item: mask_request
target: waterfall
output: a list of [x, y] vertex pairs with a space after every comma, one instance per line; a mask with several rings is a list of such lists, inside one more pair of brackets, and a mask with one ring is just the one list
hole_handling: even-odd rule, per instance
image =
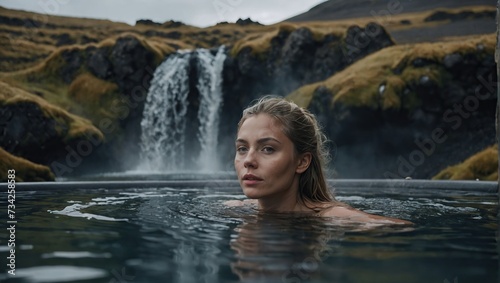
[[[220, 107], [222, 103], [222, 89], [221, 91], [223, 63], [226, 57], [224, 46], [220, 46], [215, 56], [208, 49], [198, 49], [192, 52], [180, 51], [169, 56], [155, 71], [144, 108], [141, 124], [141, 164], [139, 169], [151, 171], [176, 171], [192, 169], [206, 169], [217, 170], [218, 163], [216, 153]], [[198, 108], [197, 119], [198, 128], [195, 138], [187, 135], [192, 126], [188, 120], [188, 113], [193, 105], [189, 105], [189, 96], [194, 93], [200, 94], [196, 99]], [[193, 147], [186, 149], [186, 142], [192, 142], [193, 139], [197, 139], [199, 152], [193, 165], [191, 161], [193, 157]], [[190, 82], [194, 79], [196, 83], [194, 87]], [[189, 78], [194, 74], [196, 78]], [[192, 72], [193, 67], [197, 72]]]
[[197, 54], [199, 61], [199, 71], [197, 87], [200, 94], [200, 106], [198, 114], [198, 119], [200, 123], [198, 134], [198, 140], [200, 141], [201, 149], [198, 161], [202, 169], [218, 168], [217, 159], [217, 143], [219, 119], [219, 112], [222, 102], [222, 73], [225, 56], [224, 48], [220, 48], [215, 57], [210, 54], [208, 50], [202, 49], [198, 50]]

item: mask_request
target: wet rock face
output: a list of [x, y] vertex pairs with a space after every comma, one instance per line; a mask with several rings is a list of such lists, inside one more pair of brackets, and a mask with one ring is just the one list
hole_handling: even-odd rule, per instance
[[[121, 117], [122, 133], [120, 138], [104, 145], [107, 149], [100, 152], [106, 152], [106, 159], [111, 160], [113, 164], [124, 164], [122, 152], [126, 152], [130, 159], [138, 158], [139, 150], [139, 141], [141, 129], [140, 124], [147, 94], [156, 66], [154, 54], [143, 46], [137, 38], [131, 36], [119, 38], [113, 47], [90, 50], [86, 64], [88, 68], [96, 77], [114, 82], [118, 85], [119, 91], [123, 98], [122, 103], [114, 110], [127, 114]], [[124, 168], [116, 168], [116, 170], [120, 170]]]
[[237, 26], [238, 25], [244, 26], [253, 24], [258, 25], [262, 25], [262, 24], [256, 21], [251, 20], [251, 18], [244, 19], [240, 18], [236, 21]]
[[61, 75], [66, 83], [70, 83], [74, 79], [77, 72], [82, 65], [86, 67], [97, 78], [114, 82], [118, 85], [121, 93], [126, 96], [130, 96], [135, 95], [139, 97], [146, 92], [153, 74], [156, 66], [154, 54], [143, 46], [141, 42], [136, 38], [132, 36], [128, 36], [117, 39], [116, 43], [111, 47], [105, 47], [99, 48], [91, 47], [87, 48], [84, 52], [75, 50], [65, 51], [62, 55], [65, 62], [64, 67], [61, 71]]
[[105, 49], [93, 49], [89, 50], [89, 54], [87, 62], [87, 67], [91, 73], [100, 79], [105, 80], [109, 79], [112, 75], [112, 68], [111, 63], [107, 57]]
[[152, 69], [154, 57], [152, 53], [145, 48], [135, 37], [127, 37], [118, 39], [112, 49], [110, 55], [110, 59], [112, 66], [114, 80], [122, 90], [130, 90], [138, 85], [142, 85], [142, 80], [147, 72], [146, 68], [148, 67]]
[[439, 71], [442, 79], [438, 82], [423, 74], [416, 82], [407, 84], [404, 90], [398, 94], [403, 104], [408, 95], [413, 94], [419, 98], [419, 104], [411, 109], [388, 110], [374, 109], [367, 107], [351, 107], [337, 103], [332, 108], [327, 106], [332, 95], [327, 89], [318, 88], [314, 93], [310, 108], [324, 126], [328, 137], [337, 145], [340, 156], [334, 162], [339, 175], [346, 178], [403, 178], [408, 177], [430, 179], [447, 166], [458, 163], [495, 142], [496, 82], [496, 67], [493, 54], [485, 54], [479, 47], [476, 52], [464, 54], [449, 53], [440, 62], [419, 58], [408, 64], [413, 68], [426, 68]]
[[45, 164], [64, 154], [64, 147], [68, 144], [65, 138], [68, 132], [68, 126], [53, 119], [45, 116], [39, 106], [30, 102], [21, 102], [15, 104], [0, 106], [0, 147], [14, 155], [22, 157], [36, 163]]
[[68, 84], [71, 83], [76, 76], [81, 66], [84, 61], [82, 54], [77, 50], [67, 50], [62, 52], [61, 56], [64, 63], [62, 67], [60, 68], [59, 72], [60, 76], [64, 82]]
[[348, 63], [356, 61], [365, 56], [381, 49], [385, 47], [393, 45], [394, 43], [390, 36], [382, 26], [376, 23], [369, 23], [364, 29], [357, 26], [350, 27], [347, 31], [343, 52]]
[[55, 181], [55, 176], [51, 171], [49, 167], [33, 163], [25, 159], [12, 155], [0, 147], [0, 165], [4, 168], [11, 168], [0, 173], [0, 181], [5, 182], [9, 181], [9, 170], [14, 168], [15, 172], [15, 178], [16, 182], [23, 182], [46, 181]]
[[[287, 94], [302, 85], [324, 80], [354, 62], [365, 56], [383, 48], [395, 44], [383, 27], [374, 23], [370, 23], [364, 28], [354, 26], [348, 29], [346, 37], [342, 39], [331, 34], [319, 41], [315, 40], [312, 32], [307, 28], [299, 28], [291, 32], [284, 30], [280, 31], [271, 41], [271, 47], [265, 54], [255, 55], [250, 48], [242, 49], [224, 71], [225, 78], [238, 77], [237, 84], [231, 88], [231, 81], [226, 84], [227, 89], [226, 93], [240, 93], [245, 96], [258, 97], [266, 93]], [[226, 74], [237, 74], [237, 76]]]

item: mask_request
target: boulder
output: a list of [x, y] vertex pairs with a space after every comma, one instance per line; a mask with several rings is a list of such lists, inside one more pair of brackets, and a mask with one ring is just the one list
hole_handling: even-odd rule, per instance
[[244, 19], [240, 18], [236, 21], [237, 26], [238, 25], [239, 25], [243, 26], [255, 24], [256, 25], [262, 25], [262, 24], [256, 21], [251, 20], [251, 18]]
[[432, 178], [434, 180], [470, 180], [493, 181], [498, 181], [498, 145], [492, 145], [469, 157], [461, 163], [449, 166]]
[[138, 20], [137, 20], [135, 25], [138, 26], [136, 25], [141, 25], [156, 26], [160, 26], [163, 24], [155, 22], [149, 19], [140, 19]]
[[25, 182], [44, 181], [54, 181], [55, 177], [53, 173], [49, 167], [33, 163], [23, 158], [15, 156], [6, 151], [0, 147], [0, 182], [6, 182], [9, 180], [13, 180], [9, 176], [9, 170], [14, 170], [11, 175], [15, 176], [14, 180], [17, 182], [27, 181]]
[[11, 154], [42, 165], [50, 165], [57, 160], [65, 160], [70, 152], [74, 151], [81, 155], [86, 156], [105, 140], [103, 134], [87, 120], [72, 114], [56, 106], [49, 104], [43, 99], [18, 88], [13, 87], [5, 83], [0, 82], [0, 128], [0, 146]]
[[89, 49], [89, 54], [87, 62], [87, 67], [91, 73], [95, 75], [98, 78], [105, 80], [109, 79], [113, 75], [112, 70], [111, 62], [109, 60], [107, 56], [107, 50], [100, 48], [98, 49]]

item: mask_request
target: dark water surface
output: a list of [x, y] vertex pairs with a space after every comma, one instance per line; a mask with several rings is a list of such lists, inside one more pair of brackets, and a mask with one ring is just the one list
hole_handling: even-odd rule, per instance
[[[0, 275], [0, 282], [269, 282], [495, 282], [499, 280], [499, 262], [496, 243], [498, 201], [495, 194], [459, 194], [444, 196], [390, 196], [382, 194], [339, 193], [339, 199], [368, 212], [410, 220], [416, 224], [414, 229], [391, 227], [369, 227], [338, 220], [301, 215], [279, 214], [259, 214], [253, 207], [231, 208], [224, 206], [223, 201], [244, 198], [239, 188], [209, 187], [189, 188], [152, 187], [139, 189], [132, 187], [122, 190], [112, 190], [105, 188], [38, 191], [17, 191], [16, 196], [16, 276]], [[5, 260], [8, 254], [6, 233], [1, 232], [0, 256]], [[2, 194], [0, 205], [7, 208], [6, 195]]]

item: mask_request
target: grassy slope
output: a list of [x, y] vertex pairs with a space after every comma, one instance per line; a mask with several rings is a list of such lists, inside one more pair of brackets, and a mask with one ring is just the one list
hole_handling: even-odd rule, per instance
[[[404, 108], [411, 109], [419, 104], [419, 98], [413, 93], [406, 95], [405, 103], [402, 103], [401, 94], [408, 84], [416, 84], [422, 76], [427, 76], [439, 85], [444, 78], [438, 67], [428, 68], [416, 68], [411, 63], [418, 58], [425, 59], [436, 62], [442, 62], [445, 55], [453, 53], [463, 54], [476, 52], [477, 45], [482, 44], [485, 48], [485, 52], [493, 54], [495, 46], [495, 35], [489, 35], [459, 41], [431, 43], [425, 43], [414, 45], [399, 45], [386, 48], [364, 58], [324, 81], [302, 87], [288, 95], [289, 99], [304, 107], [308, 107], [315, 90], [321, 86], [326, 87], [332, 94], [331, 106], [336, 103], [341, 103], [352, 107], [367, 106], [373, 109], [397, 109]], [[379, 92], [382, 85], [385, 89], [382, 96]]]
[[125, 33], [105, 40], [97, 44], [76, 45], [61, 47], [53, 51], [51, 55], [35, 66], [15, 72], [0, 74], [0, 80], [7, 82], [11, 85], [42, 96], [45, 100], [68, 111], [85, 117], [95, 122], [100, 120], [108, 115], [105, 109], [108, 108], [112, 101], [119, 99], [118, 88], [116, 84], [112, 82], [102, 80], [95, 77], [83, 66], [79, 70], [77, 78], [69, 84], [65, 83], [60, 76], [60, 71], [63, 66], [64, 62], [62, 58], [62, 52], [75, 51], [85, 56], [87, 48], [91, 47], [102, 48], [111, 48], [115, 43], [118, 37], [123, 36], [133, 36], [139, 39], [142, 44], [155, 55], [155, 61], [159, 64], [167, 54], [176, 51], [172, 47], [153, 40], [147, 40], [137, 34]]
[[493, 145], [476, 154], [459, 164], [448, 167], [432, 178], [435, 180], [477, 180], [498, 181], [498, 145]]
[[271, 46], [271, 42], [279, 33], [284, 32], [290, 33], [298, 28], [305, 27], [309, 29], [312, 33], [315, 41], [323, 41], [326, 35], [334, 35], [338, 37], [342, 37], [344, 36], [349, 25], [341, 24], [334, 24], [316, 25], [284, 23], [278, 25], [270, 31], [252, 34], [236, 42], [231, 51], [231, 56], [236, 56], [239, 52], [245, 48], [251, 48], [253, 55], [263, 55], [268, 51]]
[[[64, 142], [69, 143], [74, 140], [91, 136], [95, 137], [100, 140], [105, 139], [102, 134], [90, 121], [70, 113], [58, 107], [51, 104], [45, 100], [35, 95], [29, 93], [21, 89], [14, 87], [0, 81], [0, 106], [6, 106], [15, 104], [21, 102], [26, 102], [35, 104], [40, 107], [46, 117], [55, 120], [57, 126], [56, 130]], [[53, 181], [55, 177], [49, 168], [45, 166], [33, 163], [23, 158], [13, 156], [0, 147], [0, 181], [7, 181], [7, 170], [14, 169], [16, 172], [16, 181]]]
[[420, 0], [416, 1], [410, 0], [388, 1], [358, 0], [352, 0], [348, 1], [340, 0], [331, 0], [320, 3], [308, 11], [288, 19], [285, 21], [299, 22], [319, 20], [340, 19], [360, 18], [369, 16], [374, 13], [378, 14], [389, 13], [393, 15], [400, 14], [423, 12], [431, 10], [442, 9], [459, 8], [483, 5], [493, 7], [497, 4], [495, 0], [443, 0], [439, 1], [431, 0]]
[[[14, 25], [0, 24], [0, 43], [2, 47], [0, 51], [0, 62], [0, 72], [9, 72], [34, 66], [52, 53], [57, 51], [61, 43], [61, 37], [66, 37], [65, 45], [83, 45], [89, 43], [98, 43], [107, 39], [116, 37], [125, 33], [141, 36], [153, 45], [166, 45], [176, 49], [189, 49], [199, 47], [208, 48], [222, 44], [230, 45], [249, 34], [256, 32], [269, 31], [272, 27], [253, 25], [242, 26], [234, 24], [222, 24], [206, 28], [201, 28], [185, 25], [175, 27], [168, 25], [140, 25], [131, 26], [127, 24], [101, 20], [53, 16], [8, 9], [0, 7], [0, 17], [5, 17], [22, 21], [23, 25]], [[29, 23], [34, 20], [40, 25], [35, 27]]]
[[[294, 24], [305, 24], [309, 26], [319, 26], [330, 25], [333, 23], [341, 25], [358, 25], [363, 26], [370, 22], [375, 22], [384, 26], [393, 37], [398, 44], [422, 42], [418, 40], [435, 42], [452, 40], [461, 33], [464, 38], [474, 35], [490, 33], [495, 31], [495, 19], [480, 20], [471, 20], [452, 22], [448, 20], [444, 21], [436, 21], [426, 22], [425, 19], [438, 11], [447, 12], [451, 14], [458, 14], [462, 12], [471, 12], [475, 13], [490, 12], [496, 12], [495, 6], [479, 5], [474, 6], [449, 8], [441, 8], [424, 11], [418, 11], [404, 10], [403, 13], [397, 13], [386, 15], [381, 14], [373, 16], [368, 13], [361, 17], [340, 19], [333, 21], [317, 21], [311, 20], [303, 22], [294, 22]], [[485, 26], [484, 21], [491, 23]], [[454, 34], [451, 38], [448, 34]], [[331, 17], [328, 19], [333, 19], [336, 17]], [[455, 31], [459, 28], [459, 32]], [[423, 37], [422, 33], [426, 34]]]
[[[75, 139], [84, 138], [87, 136], [94, 136], [103, 141], [104, 137], [103, 134], [88, 120], [68, 112], [58, 107], [35, 95], [29, 93], [21, 89], [14, 87], [0, 81], [0, 106], [12, 105], [20, 102], [24, 102], [36, 104], [43, 112], [46, 117], [55, 120], [57, 125], [64, 125], [64, 127], [55, 128], [61, 136], [63, 141], [70, 142]], [[62, 131], [63, 128], [67, 128], [67, 131]]]
[[20, 157], [14, 156], [9, 153], [0, 147], [0, 181], [5, 183], [8, 179], [8, 170], [15, 170], [15, 182], [26, 181], [54, 181], [55, 177], [49, 168], [49, 167], [33, 163], [27, 160]]

